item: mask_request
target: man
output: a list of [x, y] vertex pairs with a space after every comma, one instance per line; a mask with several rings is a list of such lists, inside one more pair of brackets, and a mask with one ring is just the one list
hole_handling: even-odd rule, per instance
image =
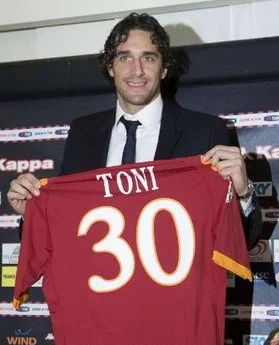
[[[216, 117], [183, 109], [177, 105], [163, 102], [160, 91], [162, 81], [170, 77], [175, 67], [175, 62], [172, 56], [167, 33], [154, 18], [146, 14], [140, 14], [132, 13], [117, 24], [110, 33], [100, 58], [104, 73], [114, 84], [117, 96], [117, 103], [114, 109], [83, 117], [73, 121], [67, 141], [62, 165], [61, 174], [69, 174], [107, 166], [119, 165], [122, 161], [122, 156], [126, 139], [126, 129], [122, 119], [135, 121], [139, 121], [136, 131], [136, 162], [183, 157], [203, 154], [204, 162], [211, 159], [213, 165], [217, 167], [220, 175], [225, 179], [230, 178], [240, 199], [242, 209], [245, 232], [248, 248], [253, 247], [261, 231], [261, 216], [259, 208], [253, 205], [252, 194], [252, 186], [247, 177], [245, 166], [239, 148], [229, 146], [228, 133], [224, 123]], [[40, 183], [32, 174], [22, 174], [17, 179], [12, 181], [8, 193], [8, 199], [11, 205], [17, 213], [24, 215], [26, 200], [39, 195]]]

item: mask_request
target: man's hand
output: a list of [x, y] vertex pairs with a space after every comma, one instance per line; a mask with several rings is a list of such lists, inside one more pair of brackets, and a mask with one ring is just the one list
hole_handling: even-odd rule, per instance
[[9, 202], [15, 212], [21, 215], [24, 215], [26, 205], [26, 201], [30, 199], [34, 196], [38, 196], [41, 192], [39, 190], [41, 186], [39, 180], [33, 175], [28, 173], [19, 175], [17, 179], [13, 180], [10, 184], [10, 187], [7, 196]]
[[211, 159], [211, 164], [217, 168], [219, 173], [222, 177], [226, 179], [230, 177], [232, 181], [237, 194], [239, 196], [246, 194], [248, 190], [248, 180], [245, 166], [244, 161], [239, 148], [230, 146], [217, 145], [210, 150], [203, 156], [203, 160], [207, 161]]

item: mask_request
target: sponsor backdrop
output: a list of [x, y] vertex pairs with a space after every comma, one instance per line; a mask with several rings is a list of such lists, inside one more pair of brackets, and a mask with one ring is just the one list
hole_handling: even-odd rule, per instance
[[[191, 109], [207, 112], [213, 115], [223, 117], [231, 131], [233, 139], [237, 137], [246, 161], [249, 174], [253, 180], [262, 208], [264, 227], [262, 238], [250, 254], [251, 267], [254, 274], [254, 280], [252, 284], [243, 281], [230, 274], [228, 280], [226, 316], [226, 334], [225, 345], [263, 345], [271, 331], [279, 326], [279, 295], [277, 286], [279, 282], [279, 209], [276, 191], [279, 185], [279, 73], [273, 60], [266, 60], [275, 55], [274, 47], [279, 45], [279, 41], [275, 39], [224, 44], [200, 46], [188, 48], [191, 65], [190, 73], [181, 79], [177, 92], [177, 99], [180, 104]], [[1, 83], [0, 92], [0, 243], [1, 276], [0, 285], [0, 344], [54, 344], [47, 306], [41, 292], [41, 279], [31, 288], [31, 300], [22, 306], [20, 311], [15, 312], [11, 304], [20, 244], [17, 230], [19, 218], [8, 205], [6, 194], [11, 180], [21, 173], [31, 172], [40, 178], [59, 174], [62, 154], [70, 123], [73, 118], [111, 107], [115, 101], [115, 97], [110, 87], [100, 75], [95, 56], [17, 64], [7, 64], [0, 66]]]

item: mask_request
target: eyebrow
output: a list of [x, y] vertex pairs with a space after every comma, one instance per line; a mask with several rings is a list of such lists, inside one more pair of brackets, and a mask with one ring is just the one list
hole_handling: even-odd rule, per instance
[[[151, 55], [158, 57], [159, 55], [159, 53], [158, 52], [150, 51], [144, 51], [143, 54], [144, 56]], [[116, 56], [129, 54], [132, 52], [129, 50], [121, 50], [117, 52], [116, 55]]]

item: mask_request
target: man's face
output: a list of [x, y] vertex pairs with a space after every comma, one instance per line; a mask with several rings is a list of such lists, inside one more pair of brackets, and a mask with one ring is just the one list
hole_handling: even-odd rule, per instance
[[140, 30], [132, 30], [129, 34], [127, 41], [121, 44], [117, 47], [116, 55], [111, 66], [108, 70], [111, 77], [114, 78], [114, 82], [119, 102], [123, 110], [129, 113], [134, 114], [155, 99], [160, 92], [160, 85], [161, 79], [164, 79], [167, 73], [167, 69], [162, 66], [162, 57], [158, 49], [157, 45], [151, 43], [151, 33]]

